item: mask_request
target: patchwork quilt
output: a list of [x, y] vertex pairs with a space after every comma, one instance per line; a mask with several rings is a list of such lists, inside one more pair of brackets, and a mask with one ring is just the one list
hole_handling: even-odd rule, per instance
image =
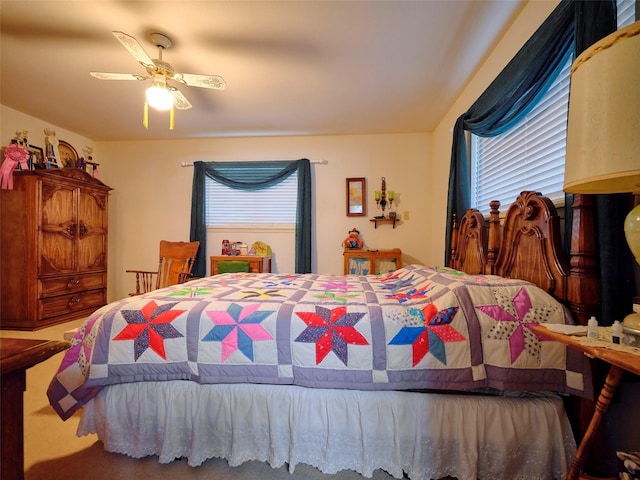
[[538, 336], [530, 327], [542, 323], [573, 323], [566, 308], [533, 284], [494, 276], [468, 275], [449, 269], [410, 265], [388, 274], [361, 276], [353, 275], [228, 273], [197, 280], [114, 302], [95, 312], [78, 331], [48, 389], [49, 400], [61, 418], [67, 419], [103, 387], [117, 383], [184, 379], [202, 383], [252, 383], [289, 384], [311, 387], [371, 390], [494, 390], [502, 392], [550, 391], [591, 396], [590, 374], [584, 356]]

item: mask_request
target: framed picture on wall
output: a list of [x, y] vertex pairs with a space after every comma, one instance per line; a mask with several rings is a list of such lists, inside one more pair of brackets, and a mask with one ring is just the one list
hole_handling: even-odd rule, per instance
[[349, 217], [366, 216], [366, 178], [346, 178], [346, 215]]

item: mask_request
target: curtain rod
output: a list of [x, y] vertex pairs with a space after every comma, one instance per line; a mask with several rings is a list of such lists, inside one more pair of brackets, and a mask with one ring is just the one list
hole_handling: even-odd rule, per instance
[[[312, 164], [319, 164], [324, 165], [328, 164], [328, 160], [324, 159], [320, 160], [312, 161], [309, 162]], [[182, 167], [191, 167], [194, 165], [193, 162], [190, 162], [182, 161], [181, 164]]]

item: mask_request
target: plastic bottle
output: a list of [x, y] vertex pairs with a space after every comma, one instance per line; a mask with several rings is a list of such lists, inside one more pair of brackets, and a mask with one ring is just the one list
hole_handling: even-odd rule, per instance
[[598, 339], [598, 323], [595, 317], [593, 315], [588, 321], [588, 325], [587, 334], [588, 338], [594, 339]]
[[617, 320], [615, 320], [612, 329], [612, 342], [616, 344], [621, 344], [622, 330], [623, 332], [621, 323]]

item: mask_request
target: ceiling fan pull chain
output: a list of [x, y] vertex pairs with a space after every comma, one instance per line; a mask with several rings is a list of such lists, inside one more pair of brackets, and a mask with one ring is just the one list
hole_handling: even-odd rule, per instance
[[143, 123], [144, 127], [148, 129], [148, 104], [145, 100], [143, 110]]
[[169, 125], [169, 129], [172, 130], [174, 129], [174, 123], [175, 109], [173, 105], [170, 110], [170, 116]]

